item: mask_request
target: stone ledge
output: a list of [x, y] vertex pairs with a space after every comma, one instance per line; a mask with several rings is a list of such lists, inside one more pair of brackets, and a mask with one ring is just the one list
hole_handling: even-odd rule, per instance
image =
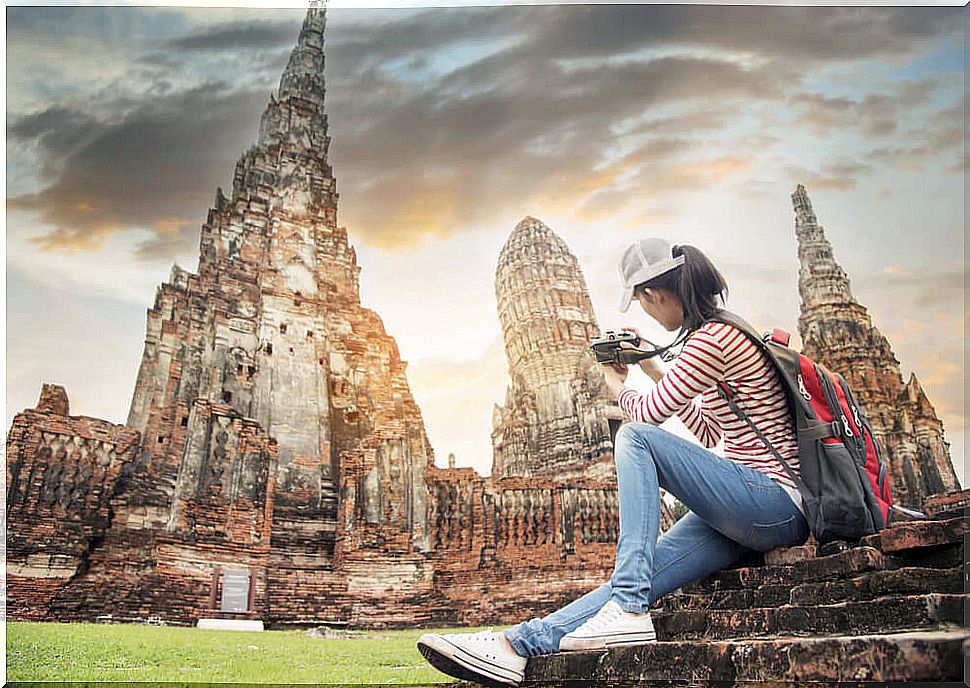
[[751, 589], [766, 585], [791, 585], [799, 583], [824, 582], [843, 578], [868, 571], [886, 569], [889, 565], [881, 551], [872, 547], [858, 547], [840, 553], [797, 562], [786, 565], [752, 566], [723, 570], [708, 578], [685, 587], [685, 592], [710, 592], [717, 588], [740, 589]]
[[840, 580], [789, 585], [781, 584], [766, 584], [756, 588], [722, 589], [704, 593], [674, 593], [663, 598], [656, 612], [671, 612], [700, 609], [741, 609], [798, 605], [811, 606], [872, 599], [891, 594], [906, 595], [937, 593], [959, 594], [963, 592], [962, 568], [930, 569], [916, 566], [887, 570], [879, 570]]
[[966, 515], [966, 511], [970, 506], [970, 490], [963, 490], [946, 493], [940, 493], [927, 497], [923, 504], [923, 511], [932, 518], [938, 518], [948, 515]]
[[224, 630], [253, 631], [264, 631], [264, 625], [262, 620], [240, 619], [216, 618], [202, 618], [198, 620], [197, 628], [201, 629]]
[[723, 640], [736, 638], [767, 637], [788, 634], [820, 635], [838, 633], [861, 634], [933, 628], [942, 623], [962, 624], [963, 609], [970, 597], [964, 594], [934, 594], [891, 596], [860, 602], [847, 602], [829, 605], [789, 606], [735, 610], [696, 610], [655, 613], [653, 617], [658, 637], [669, 641], [697, 639]]
[[970, 639], [970, 629], [956, 629], [905, 633], [813, 638], [783, 638], [726, 642], [660, 642], [605, 651], [554, 654], [530, 659], [523, 688], [552, 684], [559, 686], [607, 686], [645, 684], [670, 681], [689, 682], [690, 686], [716, 682], [723, 688], [749, 681], [786, 683], [799, 682], [906, 681], [954, 681], [963, 678], [962, 644]]
[[961, 542], [965, 534], [970, 528], [970, 518], [958, 517], [945, 520], [920, 521], [899, 523], [876, 534], [862, 538], [861, 544], [876, 547], [886, 553], [918, 548], [939, 546]]

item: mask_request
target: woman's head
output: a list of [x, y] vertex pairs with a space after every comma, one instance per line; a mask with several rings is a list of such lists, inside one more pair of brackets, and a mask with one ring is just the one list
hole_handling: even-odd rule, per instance
[[620, 309], [625, 312], [633, 298], [637, 299], [644, 310], [668, 330], [697, 327], [718, 309], [717, 298], [724, 302], [728, 292], [726, 281], [710, 260], [698, 249], [689, 245], [673, 245], [662, 239], [652, 238], [634, 242], [625, 250], [620, 263], [620, 272], [624, 288]]

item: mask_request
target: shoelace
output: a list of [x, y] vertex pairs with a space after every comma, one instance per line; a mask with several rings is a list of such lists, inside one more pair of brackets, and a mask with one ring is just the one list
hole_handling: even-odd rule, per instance
[[604, 605], [597, 614], [585, 624], [588, 628], [584, 630], [594, 631], [598, 631], [618, 618], [622, 615], [622, 609], [616, 603], [611, 600]]

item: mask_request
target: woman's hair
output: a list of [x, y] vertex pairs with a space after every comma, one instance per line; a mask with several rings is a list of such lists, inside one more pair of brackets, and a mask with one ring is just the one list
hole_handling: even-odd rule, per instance
[[677, 295], [683, 305], [684, 315], [684, 328], [690, 329], [698, 327], [718, 309], [716, 300], [719, 296], [723, 305], [728, 293], [727, 283], [722, 275], [702, 251], [690, 245], [673, 245], [672, 250], [672, 257], [684, 256], [684, 263], [670, 271], [637, 285], [634, 291], [640, 291], [645, 288], [658, 289], [666, 289]]

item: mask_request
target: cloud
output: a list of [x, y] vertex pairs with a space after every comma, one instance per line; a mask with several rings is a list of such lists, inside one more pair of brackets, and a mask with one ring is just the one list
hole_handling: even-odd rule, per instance
[[166, 41], [164, 45], [165, 50], [213, 51], [283, 47], [292, 47], [296, 37], [292, 21], [279, 21], [245, 22], [237, 21], [207, 27], [200, 31], [194, 31], [190, 34]]
[[786, 170], [791, 180], [811, 188], [825, 190], [848, 191], [856, 188], [859, 177], [868, 176], [874, 170], [871, 166], [861, 163], [844, 160], [823, 165], [821, 172], [816, 172], [797, 166], [788, 166]]
[[[330, 152], [342, 194], [341, 219], [366, 241], [389, 248], [493, 225], [497, 206], [517, 214], [575, 209], [588, 219], [633, 206], [665, 211], [653, 202], [664, 191], [696, 192], [751, 170], [780, 138], [758, 128], [768, 109], [788, 106], [823, 122], [842, 106], [822, 96], [802, 94], [787, 100], [808, 66], [908, 54], [954, 30], [954, 12], [947, 9], [706, 7], [621, 5], [462, 8], [422, 11], [333, 10], [327, 38], [328, 106], [333, 144]], [[35, 211], [52, 230], [40, 239], [44, 248], [95, 248], [111, 233], [134, 230], [153, 232], [138, 251], [143, 259], [188, 249], [218, 182], [228, 179], [237, 155], [253, 141], [258, 117], [299, 28], [300, 15], [182, 10], [164, 14], [126, 10], [111, 17], [138, 18], [139, 35], [111, 32], [111, 45], [128, 61], [98, 93], [63, 93], [43, 107], [14, 113], [17, 143], [36, 145], [48, 187], [10, 199], [12, 207]], [[930, 81], [912, 82], [850, 105], [873, 132], [894, 128], [892, 99], [917, 105], [934, 86]], [[45, 13], [17, 11], [11, 24], [13, 40], [24, 46], [33, 34], [52, 44], [77, 20], [84, 36], [98, 36], [97, 22], [58, 12], [49, 27], [37, 19]], [[851, 188], [865, 169], [833, 166], [805, 178], [819, 188]], [[746, 120], [754, 130], [728, 141], [712, 138]], [[229, 72], [237, 77], [234, 88], [206, 83]]]
[[87, 114], [75, 109], [60, 107], [53, 107], [18, 118], [8, 125], [7, 136], [14, 141], [34, 143], [43, 150], [41, 174], [42, 178], [51, 179], [56, 175], [58, 166], [64, 158], [102, 132], [104, 128], [102, 124]]
[[[404, 84], [375, 71], [364, 73], [361, 88], [333, 96], [331, 110], [356, 109], [352, 127], [333, 120], [333, 160], [341, 173], [344, 218], [370, 241], [388, 247], [422, 234], [448, 233], [490, 222], [497, 197], [509, 208], [584, 206], [588, 212], [597, 202], [587, 197], [604, 190], [603, 183], [589, 184], [590, 178], [609, 184], [621, 173], [634, 174], [633, 165], [657, 165], [695, 147], [683, 137], [663, 135], [674, 128], [673, 122], [644, 123], [638, 135], [660, 134], [644, 141], [625, 161], [607, 165], [616, 175], [593, 174], [615, 139], [613, 128], [656, 107], [696, 107], [696, 103], [734, 102], [780, 96], [779, 85], [770, 73], [709, 59], [665, 58], [590, 70], [567, 70], [555, 65], [514, 61], [498, 54], [457, 70], [427, 90]], [[692, 123], [707, 131], [722, 121], [695, 115], [679, 124], [681, 134], [690, 134]], [[699, 184], [682, 177], [672, 182], [680, 188], [699, 188]]]
[[[156, 235], [137, 251], [140, 258], [172, 258], [170, 251], [187, 247], [205, 215], [217, 184], [228, 182], [233, 160], [254, 138], [257, 118], [265, 97], [262, 93], [230, 92], [224, 84], [213, 83], [190, 90], [143, 101], [141, 106], [113, 123], [93, 122], [83, 114], [45, 111], [20, 119], [15, 126], [19, 140], [34, 139], [54, 155], [62, 168], [53, 183], [39, 192], [8, 198], [8, 208], [34, 211], [51, 230], [35, 239], [42, 249], [92, 250], [101, 247], [106, 237], [119, 231], [151, 229]], [[61, 143], [83, 122], [89, 135], [72, 149]]]
[[822, 63], [845, 60], [907, 54], [923, 41], [942, 35], [960, 33], [960, 13], [956, 8], [866, 8], [717, 6], [639, 5], [589, 6], [574, 5], [561, 8], [543, 8], [546, 21], [538, 21], [530, 46], [533, 51], [568, 57], [624, 54], [648, 45], [703, 46], [756, 54], [770, 58], [804, 64], [806, 60]]
[[866, 137], [885, 137], [896, 133], [898, 116], [908, 108], [914, 108], [927, 104], [933, 91], [940, 85], [936, 79], [927, 79], [923, 81], [905, 81], [895, 85], [894, 93], [869, 93], [860, 100], [844, 97], [830, 97], [818, 93], [800, 92], [790, 95], [787, 102], [797, 115], [797, 123], [807, 127], [817, 135], [827, 135], [835, 131], [857, 129]]
[[936, 266], [929, 270], [917, 270], [899, 265], [887, 266], [880, 271], [868, 271], [853, 277], [853, 283], [865, 289], [888, 289], [906, 292], [905, 302], [922, 310], [941, 308], [952, 310], [952, 305], [962, 302], [965, 294], [966, 266], [961, 261]]
[[963, 172], [965, 168], [964, 137], [965, 137], [964, 116], [967, 108], [968, 98], [965, 93], [962, 98], [952, 105], [935, 111], [925, 117], [925, 123], [920, 127], [907, 131], [904, 138], [908, 141], [919, 142], [915, 145], [903, 146], [889, 146], [872, 149], [866, 155], [867, 159], [882, 165], [891, 165], [900, 169], [910, 171], [920, 171], [931, 159], [951, 154], [951, 164], [947, 167], [948, 171]]

